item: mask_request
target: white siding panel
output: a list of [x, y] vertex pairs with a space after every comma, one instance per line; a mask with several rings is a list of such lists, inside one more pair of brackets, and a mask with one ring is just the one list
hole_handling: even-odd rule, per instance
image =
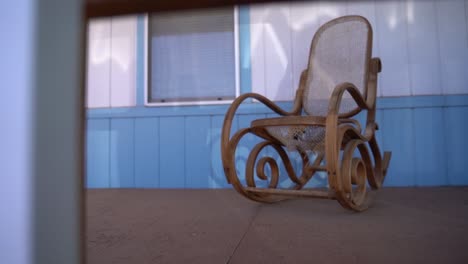
[[[373, 40], [372, 57], [379, 57], [379, 44], [377, 35], [378, 31], [376, 15], [376, 9], [374, 1], [355, 1], [351, 0], [348, 2], [347, 15], [359, 15], [365, 17], [370, 23], [372, 27], [373, 31]], [[382, 96], [382, 90], [379, 85], [377, 92], [378, 96]]]
[[348, 4], [344, 1], [321, 1], [317, 3], [317, 4], [321, 14], [319, 20], [320, 25], [322, 25], [326, 23], [331, 20], [347, 14]]
[[87, 70], [87, 97], [86, 104], [88, 108], [110, 107], [110, 52], [111, 24], [110, 19], [98, 19], [90, 21], [88, 29]]
[[267, 14], [269, 10], [269, 7], [274, 5], [268, 5], [265, 4], [261, 5], [251, 5], [249, 9], [250, 17], [250, 23], [253, 24], [260, 24], [264, 23], [264, 18]]
[[440, 45], [442, 82], [444, 94], [451, 94], [468, 93], [468, 54], [467, 31], [465, 5], [465, 1], [457, 1], [452, 0], [448, 1], [437, 1], [437, 15]]
[[352, 1], [352, 0], [348, 2], [347, 15], [359, 15], [365, 17], [370, 23], [372, 27], [373, 31], [373, 49], [372, 53], [374, 57], [379, 53], [378, 46], [379, 48], [377, 34], [378, 30], [376, 16], [376, 9], [374, 1]]
[[[266, 96], [265, 77], [265, 69], [264, 44], [264, 28], [263, 23], [257, 23], [259, 22], [250, 24], [250, 30], [251, 38], [250, 36], [251, 62], [251, 72], [252, 88], [252, 92], [258, 93]], [[251, 11], [251, 21], [256, 18], [255, 13]]]
[[401, 96], [410, 95], [410, 84], [408, 62], [407, 37], [407, 30], [405, 6], [402, 1], [377, 1], [376, 6], [377, 24], [378, 30], [377, 34], [379, 45], [380, 56], [383, 62], [383, 73], [379, 76], [380, 86], [383, 96]]
[[440, 74], [440, 58], [438, 40], [435, 4], [434, 1], [427, 1], [411, 0], [407, 2], [408, 39], [409, 55], [409, 64], [411, 77], [412, 95], [433, 95], [442, 94]]
[[272, 100], [279, 101], [291, 100], [293, 96], [292, 67], [293, 63], [291, 53], [291, 31], [289, 26], [290, 10], [289, 4], [281, 4], [277, 5], [269, 5], [264, 8], [268, 9], [263, 18], [264, 26], [265, 71], [266, 77], [265, 83], [266, 89], [266, 96]]
[[301, 3], [291, 4], [291, 12], [292, 48], [292, 56], [294, 64], [292, 68], [293, 70], [293, 86], [295, 91], [298, 87], [301, 73], [307, 67], [308, 63], [311, 42], [318, 28], [325, 23], [333, 19], [346, 14], [347, 8], [347, 4], [344, 2], [308, 2], [306, 3]]
[[293, 3], [291, 6], [291, 19], [292, 41], [292, 50], [293, 66], [292, 70], [293, 72], [293, 82], [294, 92], [298, 87], [301, 73], [307, 67], [308, 63], [311, 42], [315, 33], [319, 27], [320, 10], [318, 5], [311, 3]]
[[111, 106], [116, 107], [135, 106], [136, 102], [135, 96], [136, 92], [136, 30], [137, 20], [135, 16], [112, 18], [112, 24], [111, 29], [112, 33], [111, 46], [111, 88]]

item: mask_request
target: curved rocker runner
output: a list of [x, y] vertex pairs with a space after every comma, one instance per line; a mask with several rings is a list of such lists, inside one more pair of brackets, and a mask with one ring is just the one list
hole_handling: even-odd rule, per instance
[[[336, 199], [343, 207], [356, 211], [366, 210], [371, 203], [373, 192], [382, 186], [391, 156], [391, 152], [384, 152], [382, 157], [375, 135], [378, 126], [375, 120], [376, 110], [377, 76], [382, 68], [380, 58], [371, 58], [372, 44], [372, 29], [370, 23], [362, 16], [345, 16], [330, 21], [322, 26], [315, 35], [311, 44], [308, 67], [302, 72], [293, 107], [289, 112], [282, 109], [266, 97], [253, 93], [242, 94], [234, 101], [226, 113], [222, 130], [221, 143], [222, 160], [227, 181], [242, 195], [252, 200], [269, 203], [283, 200], [289, 197], [312, 197], [330, 199]], [[249, 128], [244, 128], [231, 135], [232, 123], [238, 108], [247, 99], [256, 99], [281, 117], [253, 120]], [[236, 170], [236, 149], [241, 139], [248, 134], [253, 134], [264, 140], [252, 148], [245, 165], [245, 174], [239, 176]], [[291, 188], [279, 189], [280, 170], [276, 159], [270, 156], [258, 156], [265, 147], [273, 148], [277, 153], [292, 184]], [[317, 172], [327, 172], [329, 187], [328, 191], [309, 189], [302, 189]], [[296, 150], [302, 160], [302, 169], [300, 175], [296, 174], [288, 153]], [[268, 182], [268, 188], [257, 188], [255, 177]], [[362, 124], [355, 117], [363, 111], [366, 116], [366, 122]], [[265, 170], [268, 164], [269, 173]]]

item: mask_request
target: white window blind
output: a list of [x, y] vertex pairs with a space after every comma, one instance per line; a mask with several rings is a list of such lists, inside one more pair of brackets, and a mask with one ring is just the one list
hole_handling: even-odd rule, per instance
[[236, 95], [235, 50], [234, 12], [233, 8], [224, 8], [222, 9], [194, 10], [170, 13], [153, 14], [149, 16], [149, 61], [148, 65], [149, 81], [149, 102], [158, 103], [171, 102], [225, 100], [233, 99]]

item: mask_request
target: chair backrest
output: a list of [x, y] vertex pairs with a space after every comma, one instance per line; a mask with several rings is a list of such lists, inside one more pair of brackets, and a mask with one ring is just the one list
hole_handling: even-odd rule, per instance
[[[367, 94], [367, 80], [369, 63], [372, 47], [372, 29], [370, 24], [364, 17], [358, 16], [345, 16], [330, 21], [323, 25], [316, 33], [312, 41], [309, 58], [303, 101], [303, 107], [305, 112], [310, 115], [326, 116], [328, 112], [328, 103], [334, 89], [339, 84], [343, 82], [349, 82], [354, 84], [361, 92], [365, 99]], [[353, 112], [358, 107], [348, 93], [344, 94], [339, 113], [344, 114]]]

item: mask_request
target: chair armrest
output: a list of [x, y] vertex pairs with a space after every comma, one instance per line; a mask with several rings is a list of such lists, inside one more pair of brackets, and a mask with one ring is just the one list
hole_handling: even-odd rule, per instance
[[366, 102], [364, 98], [360, 92], [353, 84], [349, 83], [343, 83], [338, 85], [337, 85], [334, 91], [330, 100], [327, 119], [327, 127], [329, 127], [332, 131], [336, 125], [341, 117], [339, 114], [339, 109], [342, 97], [345, 91], [349, 92], [356, 103], [360, 109], [368, 110], [367, 119], [363, 136], [368, 140], [373, 136], [376, 129], [377, 129], [377, 125], [375, 122], [375, 101], [370, 105]]
[[380, 58], [376, 57], [375, 57], [371, 59], [369, 63], [369, 72], [375, 74], [380, 73], [382, 70], [382, 64]]
[[259, 94], [255, 93], [246, 93], [236, 98], [231, 105], [228, 110], [225, 116], [222, 129], [222, 142], [228, 142], [230, 137], [230, 133], [233, 119], [236, 112], [238, 108], [242, 102], [249, 98], [255, 99], [259, 101], [276, 113], [283, 116], [287, 116], [298, 115], [300, 108], [296, 110], [296, 104], [291, 112], [288, 112], [282, 109], [277, 105], [273, 102], [267, 98]]
[[377, 75], [382, 69], [382, 64], [380, 58], [376, 57], [369, 60], [369, 77], [367, 101], [365, 100], [360, 91], [356, 88], [354, 84], [347, 82], [342, 83], [336, 86], [331, 97], [329, 104], [329, 114], [334, 113], [338, 115], [339, 113], [339, 107], [341, 103], [342, 98], [345, 91], [349, 92], [357, 104], [361, 109], [366, 109], [368, 110], [374, 108], [376, 95], [376, 89]]
[[349, 93], [356, 103], [361, 109], [368, 109], [370, 108], [368, 104], [366, 102], [360, 91], [356, 88], [354, 84], [348, 82], [344, 82], [336, 86], [333, 92], [329, 102], [328, 113], [329, 117], [331, 115], [339, 115], [339, 110], [343, 95], [346, 90]]

